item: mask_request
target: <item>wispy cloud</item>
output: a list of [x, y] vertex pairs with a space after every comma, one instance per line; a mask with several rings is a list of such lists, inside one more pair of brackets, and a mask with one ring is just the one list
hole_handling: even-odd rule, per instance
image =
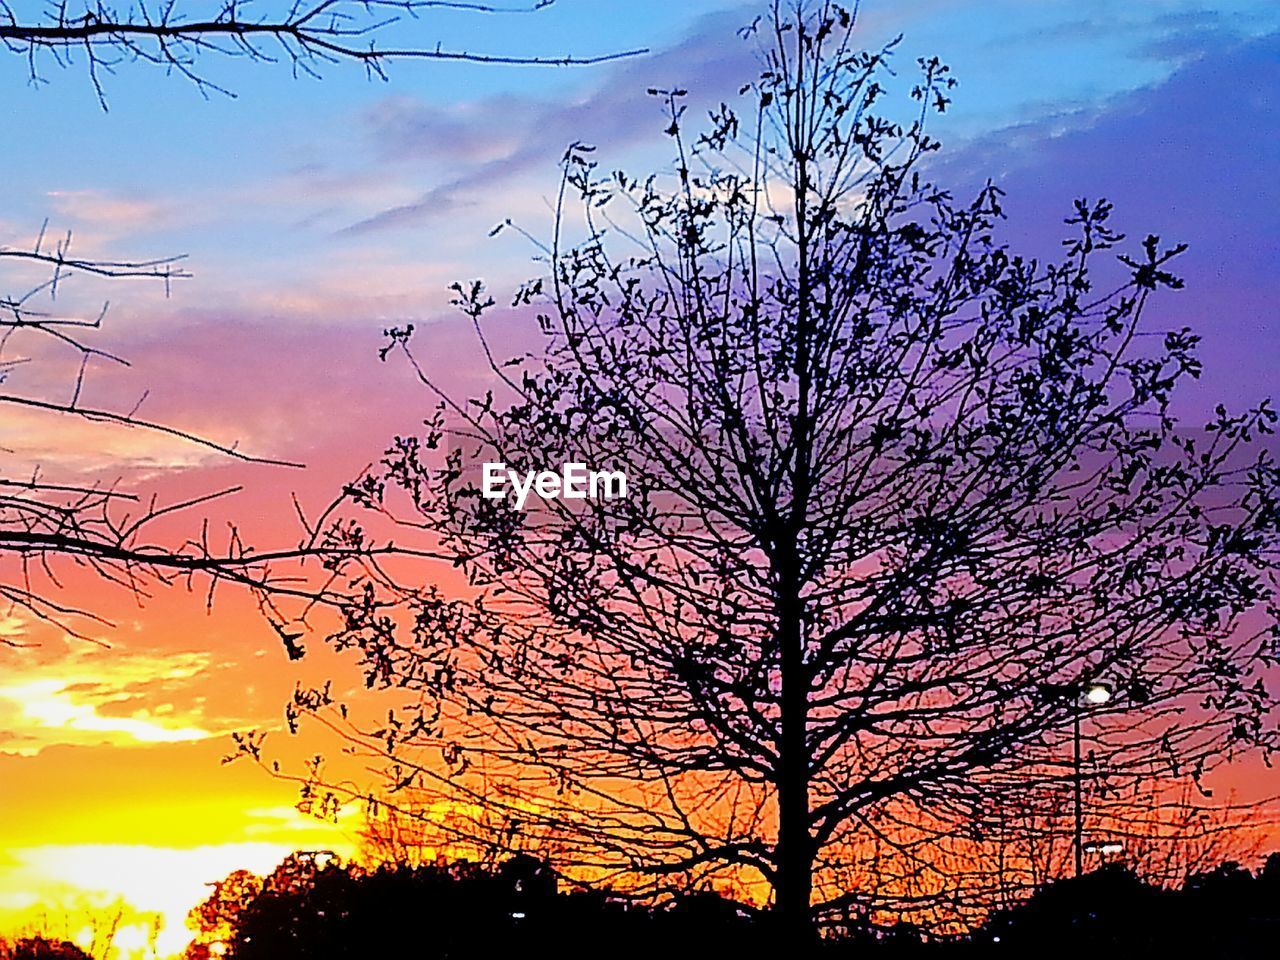
[[122, 649], [102, 651], [74, 646], [55, 666], [28, 650], [10, 651], [6, 656], [6, 678], [0, 685], [0, 752], [31, 755], [53, 745], [172, 743], [206, 739], [225, 731], [225, 725], [210, 725], [200, 704], [190, 699], [186, 692], [210, 664], [208, 653], [131, 653]]
[[48, 195], [57, 214], [66, 219], [113, 231], [136, 230], [156, 227], [170, 217], [170, 208], [167, 203], [141, 196], [127, 196], [97, 189], [51, 190]]
[[354, 233], [417, 226], [472, 202], [474, 192], [498, 193], [516, 177], [532, 169], [550, 169], [573, 141], [607, 144], [610, 150], [621, 150], [641, 140], [652, 140], [663, 127], [659, 104], [645, 92], [650, 88], [687, 88], [691, 110], [719, 101], [755, 75], [758, 68], [755, 44], [735, 38], [735, 31], [744, 25], [743, 10], [707, 15], [683, 42], [651, 56], [627, 61], [609, 71], [597, 88], [569, 103], [509, 95], [447, 107], [398, 97], [377, 104], [364, 118], [376, 150], [386, 159], [440, 162], [466, 171], [446, 178], [414, 201], [380, 211], [347, 228]]
[[1149, 232], [1190, 247], [1175, 265], [1187, 282], [1186, 291], [1160, 299], [1149, 319], [1162, 327], [1191, 326], [1202, 335], [1207, 374], [1183, 392], [1185, 408], [1208, 411], [1219, 399], [1238, 407], [1255, 401], [1276, 387], [1273, 358], [1280, 349], [1280, 328], [1275, 321], [1275, 279], [1280, 273], [1280, 251], [1273, 239], [1280, 194], [1274, 171], [1275, 131], [1280, 125], [1280, 105], [1270, 93], [1280, 55], [1280, 32], [1252, 40], [1225, 35], [1221, 45], [1179, 67], [1165, 82], [1114, 97], [1090, 109], [1050, 116], [995, 132], [947, 154], [934, 172], [938, 180], [953, 187], [976, 186], [991, 176], [1007, 190], [1008, 236], [1028, 252], [1047, 257], [1059, 255], [1058, 240], [1068, 232], [1062, 222], [1076, 196], [1107, 197], [1117, 204], [1113, 220], [1135, 243]]

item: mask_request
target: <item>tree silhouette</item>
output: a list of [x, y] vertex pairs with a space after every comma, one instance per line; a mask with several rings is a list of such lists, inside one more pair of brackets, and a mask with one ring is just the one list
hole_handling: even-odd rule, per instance
[[201, 57], [236, 57], [264, 63], [285, 61], [295, 74], [317, 75], [323, 65], [351, 61], [363, 65], [370, 75], [385, 79], [385, 67], [391, 61], [417, 59], [498, 64], [565, 65], [597, 64], [646, 52], [636, 49], [591, 56], [541, 57], [447, 49], [439, 45], [379, 47], [376, 41], [385, 34], [403, 34], [405, 23], [442, 8], [489, 14], [532, 13], [550, 6], [554, 0], [511, 6], [476, 3], [442, 3], [437, 0], [294, 0], [279, 14], [263, 15], [243, 0], [219, 0], [185, 12], [173, 4], [127, 6], [94, 0], [78, 3], [61, 0], [46, 5], [41, 16], [22, 20], [10, 5], [0, 5], [0, 40], [11, 53], [28, 59], [33, 82], [39, 80], [38, 66], [44, 54], [60, 66], [72, 65], [78, 53], [104, 106], [102, 75], [127, 62], [148, 64], [182, 75], [204, 92], [227, 92], [199, 71]]
[[[539, 860], [518, 856], [491, 864], [460, 863], [411, 867], [385, 866], [372, 870], [331, 861], [317, 869], [298, 870], [296, 861], [283, 864], [245, 901], [235, 896], [234, 920], [228, 940], [196, 940], [185, 953], [191, 959], [220, 955], [235, 960], [347, 957], [356, 956], [445, 958], [462, 955], [505, 956], [520, 953], [582, 955], [609, 943], [609, 955], [638, 960], [659, 951], [678, 960], [703, 956], [713, 949], [749, 951], [755, 915], [720, 897], [701, 895], [684, 896], [662, 910], [627, 904], [582, 891], [559, 891], [556, 878]], [[217, 893], [198, 911], [205, 917], [217, 898]]]
[[1118, 952], [1131, 954], [1215, 958], [1231, 958], [1262, 953], [1271, 941], [1277, 916], [1275, 856], [1255, 874], [1230, 861], [1190, 877], [1176, 889], [1142, 883], [1137, 877], [1114, 865], [1088, 875], [1054, 883], [1014, 908], [997, 913], [973, 938], [973, 956], [1015, 955], [1052, 941], [1062, 953]]
[[[270, 878], [238, 909], [229, 939], [212, 945], [198, 940], [185, 951], [188, 960], [222, 956], [235, 960], [384, 956], [452, 957], [457, 955], [500, 956], [515, 954], [586, 956], [607, 949], [610, 956], [637, 960], [657, 954], [679, 960], [694, 960], [715, 951], [756, 956], [760, 951], [761, 915], [714, 894], [685, 894], [662, 906], [630, 903], [592, 891], [559, 888], [544, 864], [525, 856], [485, 866], [465, 864], [369, 869], [329, 862], [323, 868], [298, 870], [298, 862], [282, 864], [287, 883]], [[1262, 954], [1271, 940], [1277, 913], [1276, 855], [1255, 873], [1228, 862], [1175, 888], [1150, 885], [1115, 865], [1081, 877], [1054, 882], [1017, 904], [995, 913], [981, 928], [965, 934], [934, 936], [908, 923], [838, 932], [807, 950], [792, 949], [785, 955], [806, 958], [1019, 956], [1052, 942], [1060, 954], [1120, 951], [1143, 955], [1232, 958]]]
[[[992, 896], [990, 807], [994, 797], [1129, 791], [1204, 773], [1238, 749], [1275, 747], [1263, 670], [1274, 661], [1277, 467], [1256, 442], [1276, 420], [1267, 404], [1188, 430], [1169, 407], [1176, 385], [1200, 372], [1193, 332], [1160, 329], [1147, 313], [1162, 291], [1182, 286], [1171, 265], [1181, 246], [1124, 241], [1105, 201], [1076, 203], [1061, 262], [1042, 262], [1011, 251], [997, 237], [1004, 195], [990, 184], [964, 202], [928, 180], [927, 114], [947, 108], [952, 80], [937, 60], [921, 61], [912, 119], [900, 123], [881, 105], [888, 49], [859, 51], [850, 12], [826, 2], [795, 10], [778, 2], [761, 28], [763, 68], [742, 110], [721, 106], [701, 134], [688, 132], [680, 90], [665, 91], [674, 168], [646, 178], [602, 171], [582, 144], [568, 150], [544, 276], [520, 288], [512, 306], [541, 324], [544, 350], [507, 360], [484, 326], [493, 302], [479, 282], [455, 287], [492, 365], [493, 391], [469, 401], [443, 391], [406, 329], [389, 331], [433, 398], [425, 435], [397, 438], [386, 457], [384, 482], [413, 501], [412, 517], [470, 578], [466, 596], [426, 587], [411, 599], [408, 623], [352, 606], [340, 644], [359, 647], [372, 683], [405, 688], [415, 704], [375, 730], [344, 732], [387, 756], [389, 781], [458, 814], [441, 828], [500, 850], [518, 833], [556, 847], [558, 866], [639, 891], [730, 881], [769, 896], [781, 935], [798, 942], [822, 919], [895, 909], [943, 926]], [[578, 462], [627, 473], [627, 497], [593, 500], [532, 499], [528, 510], [482, 496], [478, 464], [497, 460], [522, 471]]]
[[186, 922], [196, 935], [191, 947], [205, 953], [218, 952], [225, 953], [237, 930], [242, 917], [264, 889], [264, 880], [248, 870], [237, 870], [212, 884], [213, 889], [208, 897], [190, 911]]

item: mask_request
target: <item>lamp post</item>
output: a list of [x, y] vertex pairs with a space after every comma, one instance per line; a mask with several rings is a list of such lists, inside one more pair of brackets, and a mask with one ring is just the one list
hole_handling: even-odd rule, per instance
[[1091, 682], [1075, 689], [1072, 697], [1073, 715], [1074, 828], [1074, 856], [1075, 876], [1080, 877], [1083, 873], [1083, 809], [1082, 786], [1082, 750], [1081, 719], [1084, 706], [1103, 706], [1113, 698], [1113, 691], [1111, 687], [1099, 682]]

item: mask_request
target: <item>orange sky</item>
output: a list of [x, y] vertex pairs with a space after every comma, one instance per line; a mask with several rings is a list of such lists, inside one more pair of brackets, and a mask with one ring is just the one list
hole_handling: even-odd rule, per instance
[[[161, 912], [164, 924], [158, 944], [162, 954], [178, 950], [189, 936], [182, 922], [187, 910], [205, 894], [204, 885], [241, 866], [265, 872], [293, 849], [333, 849], [349, 855], [356, 840], [349, 821], [338, 827], [301, 815], [294, 809], [295, 789], [245, 762], [223, 765], [231, 729], [276, 727], [294, 675], [254, 613], [228, 596], [215, 617], [206, 617], [198, 597], [175, 593], [132, 613], [110, 637], [111, 650], [76, 640], [56, 640], [34, 651], [0, 648], [0, 784], [0, 930], [38, 921], [34, 910], [49, 916], [47, 925], [80, 935], [86, 909], [99, 910], [120, 897], [136, 912]], [[28, 641], [41, 632], [11, 615], [4, 628]], [[122, 933], [121, 945], [146, 943], [140, 926]]]
[[[297, 677], [336, 671], [340, 683], [358, 683], [314, 642], [301, 674], [247, 597], [221, 590], [209, 615], [202, 595], [174, 587], [141, 603], [65, 563], [58, 568], [64, 587], [49, 594], [109, 617], [113, 628], [78, 624], [109, 647], [78, 640], [15, 609], [0, 617], [0, 636], [23, 647], [0, 647], [0, 931], [40, 926], [88, 945], [87, 915], [122, 899], [133, 913], [117, 941], [127, 957], [145, 955], [147, 914], [159, 912], [164, 922], [157, 944], [161, 956], [175, 952], [189, 939], [184, 914], [208, 892], [204, 885], [239, 867], [267, 872], [287, 853], [298, 848], [354, 852], [354, 817], [336, 828], [295, 811], [296, 788], [243, 761], [225, 766], [220, 761], [231, 750], [230, 731], [250, 728], [276, 730], [277, 752], [290, 760], [317, 746], [289, 740], [281, 712]], [[288, 494], [298, 490], [305, 504], [318, 506], [352, 473], [377, 455], [381, 438], [366, 430], [364, 449], [343, 436], [314, 429], [315, 410], [290, 403], [288, 383], [258, 392], [265, 411], [297, 411], [292, 423], [264, 423], [275, 436], [267, 444], [254, 438], [255, 417], [212, 384], [203, 392], [223, 404], [218, 417], [187, 416], [181, 408], [199, 401], [181, 390], [182, 372], [166, 365], [165, 416], [218, 437], [247, 438], [245, 446], [315, 461], [323, 445], [325, 469], [305, 472], [274, 468], [245, 468], [174, 442], [66, 419], [4, 426], [20, 435], [9, 447], [57, 476], [110, 480], [123, 474], [125, 487], [159, 495], [162, 502], [245, 482], [247, 491], [212, 508], [216, 521], [231, 516], [246, 527], [254, 544], [290, 545], [299, 537]], [[199, 528], [200, 514], [187, 514], [166, 525], [159, 533], [176, 539]], [[106, 469], [80, 453], [109, 448]], [[255, 360], [248, 351], [225, 362], [247, 366]]]

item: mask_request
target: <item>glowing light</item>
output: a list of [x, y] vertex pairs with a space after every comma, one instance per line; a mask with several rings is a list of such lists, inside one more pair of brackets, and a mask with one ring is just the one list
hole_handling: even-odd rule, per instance
[[148, 743], [169, 743], [204, 739], [215, 734], [194, 726], [168, 726], [140, 712], [129, 717], [114, 717], [101, 715], [96, 704], [77, 702], [70, 690], [68, 681], [61, 679], [41, 679], [0, 688], [0, 699], [8, 700], [19, 707], [25, 719], [36, 727], [64, 731], [76, 731], [82, 734], [107, 735], [116, 734], [118, 740]]
[[1090, 704], [1095, 705], [1102, 705], [1107, 703], [1113, 698], [1113, 692], [1111, 688], [1105, 684], [1095, 682], [1090, 684], [1085, 688], [1084, 695], [1085, 700]]
[[1095, 853], [1099, 853], [1105, 856], [1115, 855], [1123, 852], [1124, 848], [1124, 844], [1119, 841], [1109, 841], [1105, 842], [1087, 844], [1084, 848], [1086, 852]]

